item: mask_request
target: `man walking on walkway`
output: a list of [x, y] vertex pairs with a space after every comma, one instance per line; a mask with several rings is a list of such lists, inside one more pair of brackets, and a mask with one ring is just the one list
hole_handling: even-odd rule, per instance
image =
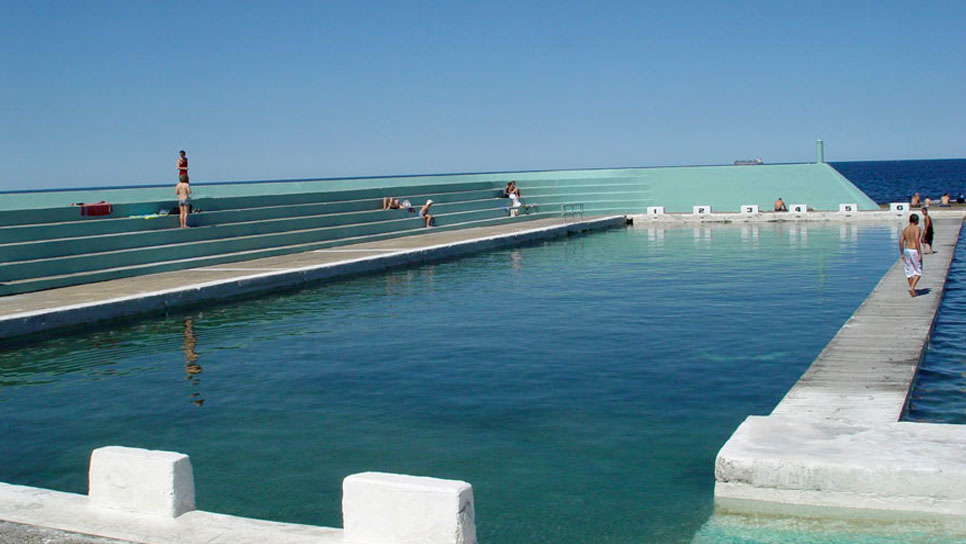
[[903, 260], [905, 274], [909, 285], [909, 292], [912, 297], [916, 296], [916, 286], [921, 277], [922, 271], [922, 254], [920, 242], [921, 236], [921, 230], [918, 225], [919, 219], [917, 214], [910, 214], [909, 221], [910, 224], [903, 230], [900, 240], [900, 253]]

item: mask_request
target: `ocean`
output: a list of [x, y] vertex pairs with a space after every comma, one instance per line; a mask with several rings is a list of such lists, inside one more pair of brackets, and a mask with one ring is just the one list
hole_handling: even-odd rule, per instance
[[880, 161], [834, 162], [829, 164], [878, 203], [908, 201], [915, 192], [919, 192], [924, 200], [928, 196], [936, 201], [945, 191], [954, 199], [961, 194], [966, 195], [966, 159], [939, 159], [935, 160], [900, 160]]

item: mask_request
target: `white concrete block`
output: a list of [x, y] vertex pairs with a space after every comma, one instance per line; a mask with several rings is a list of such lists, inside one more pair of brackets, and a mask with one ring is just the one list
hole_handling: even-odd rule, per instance
[[858, 211], [858, 205], [855, 203], [839, 203], [839, 213], [849, 215], [853, 214]]
[[908, 213], [910, 209], [909, 202], [890, 202], [890, 212], [898, 213], [901, 214]]
[[754, 205], [746, 204], [741, 206], [740, 213], [743, 215], [755, 215], [759, 214], [759, 205]]
[[707, 215], [711, 214], [712, 210], [710, 205], [698, 205], [693, 207], [693, 215]]
[[367, 472], [348, 476], [343, 483], [343, 509], [345, 538], [346, 544], [477, 544], [472, 486], [465, 482], [385, 473]]
[[966, 515], [966, 453], [962, 450], [966, 439], [966, 430], [963, 426], [901, 422], [870, 425], [846, 420], [818, 419], [793, 414], [785, 416], [748, 417], [719, 452], [715, 466], [716, 481], [715, 496], [719, 497], [838, 507], [917, 511]]
[[661, 206], [648, 206], [647, 209], [647, 216], [664, 215], [665, 213], [665, 207]]
[[788, 207], [789, 212], [799, 214], [807, 212], [807, 205], [803, 204], [793, 204]]
[[195, 509], [195, 497], [193, 473], [189, 457], [180, 453], [114, 446], [97, 448], [92, 452], [89, 473], [89, 497], [92, 505], [117, 510], [170, 517], [175, 517]]

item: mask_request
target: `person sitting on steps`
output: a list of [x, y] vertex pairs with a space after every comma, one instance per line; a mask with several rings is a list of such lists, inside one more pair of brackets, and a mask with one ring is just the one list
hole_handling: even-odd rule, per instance
[[397, 209], [401, 209], [402, 206], [399, 200], [394, 197], [383, 197], [382, 210]]

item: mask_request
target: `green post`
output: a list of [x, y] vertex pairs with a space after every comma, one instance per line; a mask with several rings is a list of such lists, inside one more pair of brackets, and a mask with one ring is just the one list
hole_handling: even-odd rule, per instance
[[823, 140], [820, 139], [816, 141], [816, 163], [820, 164], [824, 162], [824, 151]]

